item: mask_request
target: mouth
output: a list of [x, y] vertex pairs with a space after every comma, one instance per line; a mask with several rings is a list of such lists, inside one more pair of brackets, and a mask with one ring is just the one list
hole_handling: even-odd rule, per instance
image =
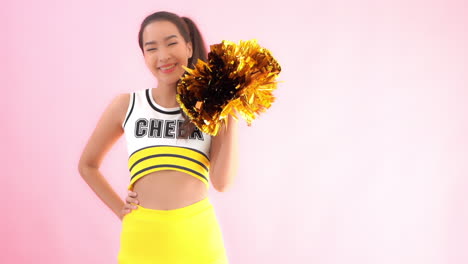
[[161, 72], [166, 73], [170, 73], [174, 71], [176, 69], [177, 63], [173, 63], [175, 64], [169, 64], [163, 65], [157, 69], [161, 70]]

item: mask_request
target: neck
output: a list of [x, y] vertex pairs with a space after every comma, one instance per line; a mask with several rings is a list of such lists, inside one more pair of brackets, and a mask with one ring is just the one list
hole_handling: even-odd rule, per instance
[[[153, 97], [157, 103], [164, 107], [170, 108], [179, 106], [175, 98], [176, 98], [176, 84], [158, 84], [156, 92], [153, 93]], [[157, 95], [157, 99], [156, 101], [156, 97]]]

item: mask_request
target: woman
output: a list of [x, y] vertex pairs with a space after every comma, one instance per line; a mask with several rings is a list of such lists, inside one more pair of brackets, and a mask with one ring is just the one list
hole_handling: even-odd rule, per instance
[[[167, 12], [157, 12], [145, 18], [141, 25], [139, 36], [139, 42], [147, 67], [157, 79], [157, 87], [116, 96], [103, 113], [82, 154], [79, 163], [79, 171], [83, 178], [98, 196], [122, 221], [122, 227], [120, 247], [118, 258], [119, 263], [204, 263], [228, 263], [221, 231], [212, 205], [208, 197], [209, 181], [217, 191], [224, 192], [232, 183], [236, 173], [238, 160], [237, 135], [237, 122], [229, 116], [228, 126], [221, 128], [217, 136], [211, 136], [198, 130], [181, 110], [176, 100], [176, 90], [177, 84], [184, 72], [183, 66], [193, 67], [198, 59], [206, 60], [205, 44], [195, 24], [190, 19]], [[125, 203], [111, 187], [98, 169], [105, 155], [122, 134], [125, 134], [129, 156], [130, 184], [128, 188], [130, 192]], [[129, 196], [138, 193], [138, 200], [134, 200]]]

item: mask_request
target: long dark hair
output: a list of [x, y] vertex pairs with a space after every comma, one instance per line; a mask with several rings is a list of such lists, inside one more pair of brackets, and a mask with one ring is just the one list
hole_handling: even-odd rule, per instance
[[[160, 11], [147, 16], [141, 24], [138, 36], [139, 45], [142, 52], [144, 55], [143, 42], [143, 32], [146, 26], [151, 23], [157, 21], [168, 21], [174, 24], [177, 28], [179, 32], [186, 42], [192, 42], [192, 57], [188, 61], [188, 68], [194, 68], [196, 63], [199, 59], [203, 61], [207, 61], [207, 53], [204, 40], [195, 23], [189, 17], [181, 17], [173, 13], [165, 11]], [[192, 134], [196, 127], [190, 120], [181, 108], [181, 113], [184, 119], [181, 129], [180, 134], [182, 138], [188, 138], [188, 136]]]

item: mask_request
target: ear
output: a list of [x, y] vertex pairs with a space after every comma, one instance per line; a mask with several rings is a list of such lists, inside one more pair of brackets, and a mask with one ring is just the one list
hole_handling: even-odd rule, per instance
[[187, 44], [188, 55], [190, 59], [193, 55], [193, 49], [192, 44], [193, 43], [189, 42]]

